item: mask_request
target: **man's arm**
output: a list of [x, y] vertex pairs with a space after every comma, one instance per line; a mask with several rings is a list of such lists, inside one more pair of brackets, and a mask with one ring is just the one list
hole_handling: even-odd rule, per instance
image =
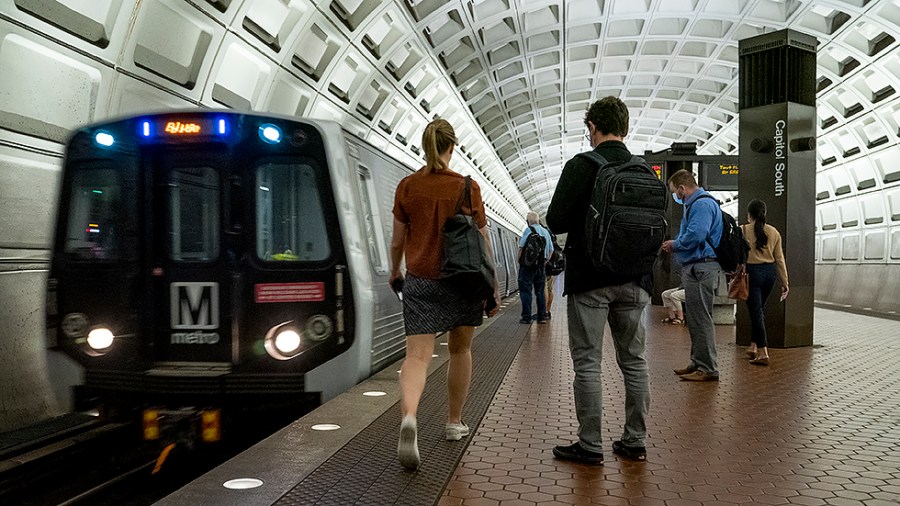
[[[574, 203], [577, 199], [579, 192], [586, 183], [584, 174], [578, 168], [579, 164], [574, 163], [574, 158], [566, 163], [556, 187], [547, 211], [546, 220], [549, 228], [556, 234], [568, 233], [573, 219], [571, 215]], [[583, 219], [577, 223], [583, 223]]]
[[718, 218], [718, 207], [713, 200], [708, 204], [695, 201], [691, 208], [690, 214], [684, 231], [676, 239], [673, 246], [674, 251], [691, 251], [705, 244], [710, 232], [714, 218]]

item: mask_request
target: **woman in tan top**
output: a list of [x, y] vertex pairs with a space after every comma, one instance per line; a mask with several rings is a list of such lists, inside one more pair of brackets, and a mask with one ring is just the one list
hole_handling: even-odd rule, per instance
[[[400, 381], [402, 419], [397, 458], [407, 469], [416, 469], [420, 463], [417, 443], [416, 412], [426, 382], [427, 370], [433, 354], [436, 333], [449, 331], [448, 347], [450, 354], [448, 374], [448, 419], [445, 432], [447, 440], [459, 440], [470, 432], [460, 418], [470, 385], [472, 364], [471, 345], [475, 327], [482, 323], [484, 301], [472, 297], [440, 277], [443, 250], [443, 226], [447, 219], [456, 212], [456, 204], [465, 187], [465, 178], [450, 169], [449, 163], [457, 141], [453, 128], [446, 120], [438, 119], [428, 124], [424, 131], [422, 141], [427, 166], [400, 181], [395, 194], [393, 234], [391, 249], [392, 268], [390, 278], [391, 285], [402, 281], [403, 307], [406, 335], [406, 357], [401, 368]], [[479, 186], [472, 180], [470, 207], [463, 207], [461, 211], [473, 217], [483, 236], [489, 258], [493, 258], [487, 231], [485, 213]], [[495, 275], [494, 297], [495, 307], [489, 315], [495, 314], [499, 301]], [[406, 260], [405, 281], [399, 267], [405, 254]]]
[[781, 301], [785, 300], [789, 291], [788, 276], [783, 253], [780, 233], [770, 225], [766, 224], [766, 205], [763, 201], [754, 199], [748, 204], [748, 224], [742, 226], [742, 231], [750, 246], [747, 263], [747, 269], [749, 281], [749, 296], [746, 302], [751, 320], [751, 344], [747, 351], [751, 358], [750, 363], [756, 365], [768, 365], [769, 361], [764, 310], [766, 301], [772, 290], [777, 276], [781, 281]]

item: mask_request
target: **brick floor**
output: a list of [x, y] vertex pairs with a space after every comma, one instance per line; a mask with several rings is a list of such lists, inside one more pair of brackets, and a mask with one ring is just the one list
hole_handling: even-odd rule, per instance
[[618, 460], [609, 446], [622, 435], [624, 392], [610, 337], [606, 336], [603, 361], [605, 465], [589, 466], [553, 459], [551, 447], [576, 441], [576, 423], [571, 386], [573, 376], [567, 345], [564, 299], [555, 303], [552, 324], [533, 326], [438, 504], [446, 506], [587, 504], [665, 506], [757, 504], [842, 505], [900, 505], [900, 322], [816, 308], [815, 347], [770, 350], [770, 367], [751, 366], [735, 343], [733, 326], [717, 327], [717, 343], [721, 380], [717, 383], [682, 383], [671, 371], [688, 363], [690, 344], [687, 329], [658, 323], [665, 316], [661, 307], [651, 307], [646, 314], [652, 401], [648, 424], [648, 462], [638, 463]]

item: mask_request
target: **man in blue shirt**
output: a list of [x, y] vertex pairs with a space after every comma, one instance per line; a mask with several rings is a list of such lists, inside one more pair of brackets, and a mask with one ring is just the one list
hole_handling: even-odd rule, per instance
[[675, 201], [685, 207], [678, 236], [673, 240], [664, 241], [662, 248], [666, 252], [675, 254], [677, 260], [682, 266], [682, 280], [687, 308], [685, 316], [691, 337], [691, 362], [687, 367], [673, 371], [683, 380], [690, 381], [718, 381], [719, 375], [716, 362], [715, 327], [712, 315], [715, 293], [721, 269], [714, 250], [720, 240], [722, 229], [721, 209], [714, 198], [699, 198], [709, 193], [698, 186], [693, 174], [686, 170], [679, 170], [670, 177], [668, 184]]
[[[548, 319], [545, 294], [545, 264], [553, 250], [552, 239], [549, 231], [539, 224], [539, 215], [534, 212], [529, 212], [526, 217], [527, 222], [529, 226], [525, 229], [519, 241], [518, 258], [520, 259], [518, 283], [522, 307], [522, 315], [520, 323], [530, 324], [532, 320], [532, 290], [536, 294], [537, 304], [537, 324], [545, 324]], [[528, 267], [521, 263], [523, 250], [532, 228], [545, 240], [543, 259], [538, 260], [538, 265]]]

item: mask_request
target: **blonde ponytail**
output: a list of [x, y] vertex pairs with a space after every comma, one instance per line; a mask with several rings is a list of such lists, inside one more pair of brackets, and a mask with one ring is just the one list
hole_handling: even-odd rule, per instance
[[439, 156], [458, 143], [455, 134], [451, 125], [445, 119], [435, 119], [427, 125], [423, 133], [422, 140], [422, 147], [425, 154], [426, 163], [425, 172], [430, 173], [437, 171], [441, 171], [450, 168]]

